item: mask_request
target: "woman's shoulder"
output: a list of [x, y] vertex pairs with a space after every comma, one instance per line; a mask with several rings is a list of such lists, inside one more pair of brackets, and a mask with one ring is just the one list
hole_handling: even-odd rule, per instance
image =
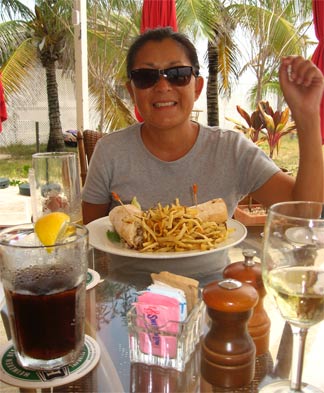
[[211, 139], [218, 140], [222, 140], [227, 141], [232, 140], [248, 140], [243, 133], [233, 130], [229, 129], [221, 128], [217, 126], [208, 126], [200, 124], [200, 129], [202, 137], [209, 140]]
[[116, 130], [108, 133], [106, 134], [99, 140], [100, 144], [104, 145], [125, 143], [125, 140], [129, 142], [130, 138], [137, 138], [138, 134], [140, 130], [140, 123], [136, 123], [134, 124], [129, 126], [125, 128]]

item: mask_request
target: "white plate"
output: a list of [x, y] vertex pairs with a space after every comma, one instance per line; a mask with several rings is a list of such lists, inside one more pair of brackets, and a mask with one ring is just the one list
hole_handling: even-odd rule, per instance
[[247, 230], [245, 226], [236, 220], [230, 219], [227, 222], [228, 228], [235, 230], [230, 233], [228, 237], [224, 242], [220, 243], [219, 247], [217, 248], [205, 251], [166, 252], [154, 252], [156, 253], [148, 252], [142, 253], [138, 251], [126, 248], [120, 243], [112, 242], [108, 239], [106, 234], [107, 230], [114, 230], [114, 229], [108, 217], [103, 217], [92, 222], [86, 225], [89, 231], [89, 241], [92, 246], [100, 250], [111, 254], [143, 259], [147, 258], [152, 259], [165, 259], [176, 258], [191, 257], [200, 255], [204, 255], [221, 251], [240, 243], [247, 236]]
[[292, 228], [288, 228], [285, 232], [286, 238], [291, 242], [295, 243], [308, 244], [312, 243], [310, 235], [310, 233], [306, 228], [302, 227], [290, 227]]
[[286, 230], [285, 233], [286, 238], [291, 242], [301, 244], [307, 244], [324, 243], [324, 228], [317, 228], [315, 227], [311, 229], [306, 227], [291, 227]]

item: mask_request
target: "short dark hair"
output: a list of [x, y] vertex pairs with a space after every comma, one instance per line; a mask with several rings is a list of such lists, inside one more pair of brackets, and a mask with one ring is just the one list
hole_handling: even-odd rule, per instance
[[181, 33], [173, 31], [171, 27], [165, 27], [163, 28], [149, 29], [147, 30], [136, 38], [129, 48], [126, 60], [127, 72], [127, 76], [129, 77], [134, 65], [135, 59], [138, 52], [147, 42], [152, 41], [161, 41], [169, 38], [179, 43], [183, 48], [192, 66], [194, 71], [199, 75], [199, 67], [200, 69], [196, 48], [192, 43], [187, 36]]

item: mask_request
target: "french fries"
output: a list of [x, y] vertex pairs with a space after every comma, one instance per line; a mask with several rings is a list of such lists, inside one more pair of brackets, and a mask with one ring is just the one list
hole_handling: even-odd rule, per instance
[[163, 206], [159, 204], [155, 207], [145, 211], [141, 217], [137, 216], [134, 219], [139, 221], [143, 229], [143, 240], [142, 245], [139, 249], [140, 252], [172, 252], [196, 250], [203, 251], [213, 249], [226, 239], [229, 231], [225, 222], [220, 224], [213, 222], [203, 222], [198, 216], [198, 210], [194, 207], [189, 207], [181, 206], [177, 198], [174, 204]]

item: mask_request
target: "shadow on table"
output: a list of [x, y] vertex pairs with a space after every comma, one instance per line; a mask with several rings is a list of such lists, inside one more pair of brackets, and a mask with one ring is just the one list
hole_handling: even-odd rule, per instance
[[220, 253], [213, 253], [202, 256], [197, 256], [181, 258], [156, 259], [144, 258], [146, 259], [124, 257], [115, 255], [109, 255], [109, 276], [119, 281], [132, 284], [138, 288], [149, 285], [152, 281], [150, 277], [151, 273], [158, 273], [162, 271], [167, 271], [176, 274], [193, 278], [199, 281], [201, 287], [205, 286], [208, 282], [222, 278], [222, 271], [229, 261], [227, 253], [222, 252]]

